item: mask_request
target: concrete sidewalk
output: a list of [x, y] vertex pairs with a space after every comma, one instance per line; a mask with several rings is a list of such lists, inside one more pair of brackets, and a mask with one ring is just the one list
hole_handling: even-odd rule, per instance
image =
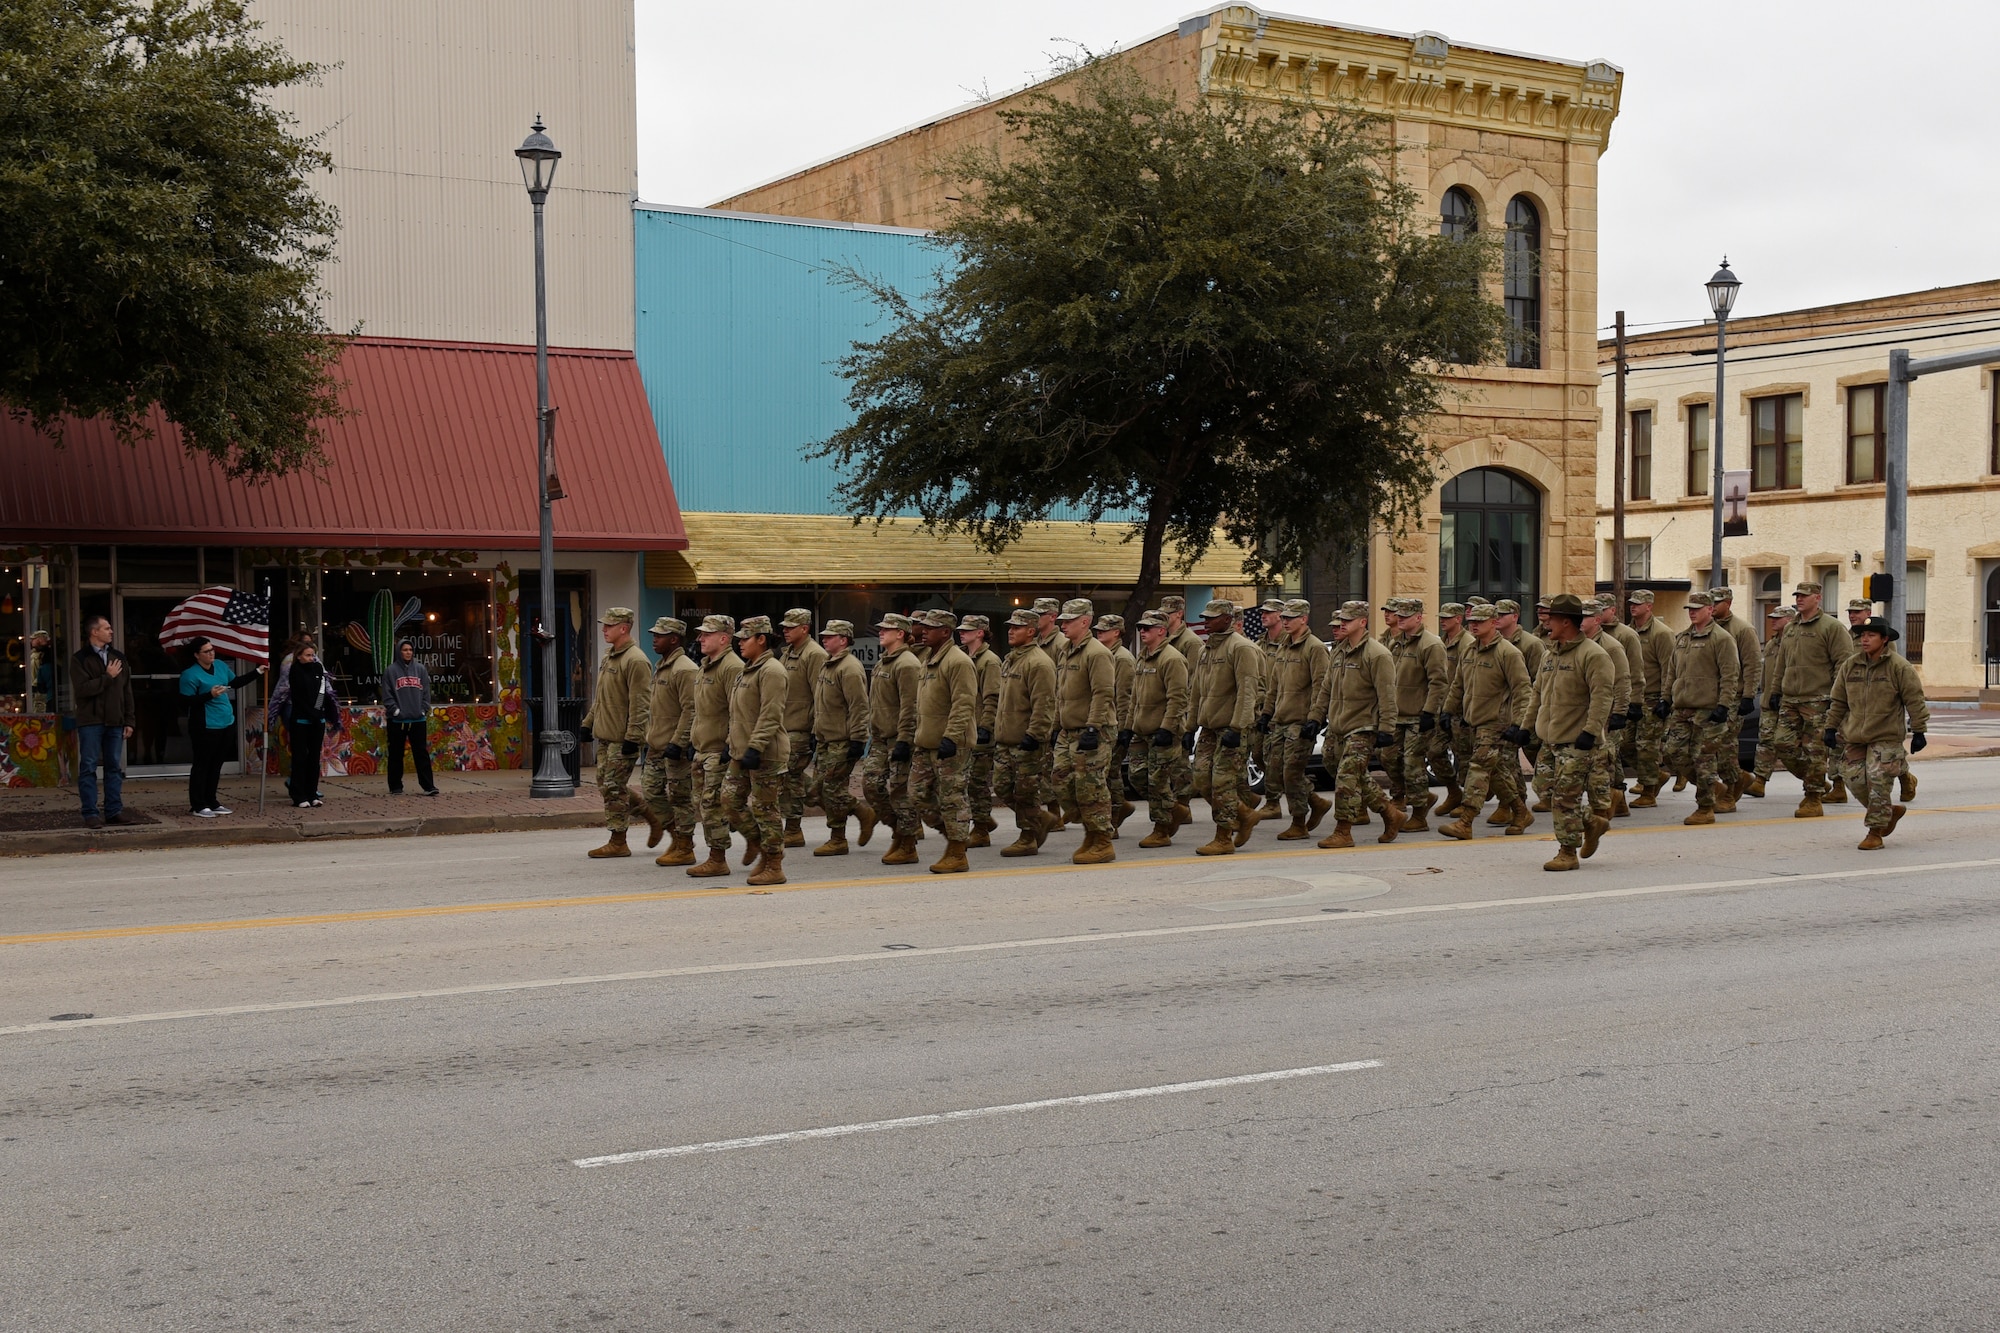
[[320, 808], [293, 808], [280, 778], [269, 779], [263, 816], [257, 815], [257, 776], [225, 777], [220, 786], [221, 799], [234, 813], [211, 819], [196, 818], [187, 810], [186, 779], [128, 779], [124, 787], [125, 809], [147, 822], [92, 830], [82, 827], [78, 797], [72, 787], [0, 791], [0, 856], [299, 841], [320, 838], [400, 836], [601, 827], [603, 816], [593, 769], [585, 769], [575, 797], [539, 801], [528, 796], [531, 773], [523, 770], [437, 773], [438, 797], [422, 796], [412, 774], [402, 796], [389, 796], [383, 776], [322, 779]]

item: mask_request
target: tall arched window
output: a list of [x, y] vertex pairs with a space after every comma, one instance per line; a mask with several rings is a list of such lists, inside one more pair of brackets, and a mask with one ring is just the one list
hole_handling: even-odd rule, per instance
[[1507, 206], [1504, 263], [1504, 299], [1509, 324], [1507, 364], [1511, 367], [1534, 368], [1541, 367], [1541, 220], [1535, 204], [1525, 195], [1516, 195]]
[[1444, 193], [1440, 206], [1441, 234], [1452, 239], [1468, 238], [1478, 233], [1478, 218], [1476, 204], [1469, 192], [1462, 187], [1453, 186]]
[[1441, 489], [1442, 524], [1440, 540], [1440, 601], [1463, 601], [1474, 593], [1495, 601], [1509, 597], [1530, 606], [1539, 590], [1538, 557], [1541, 538], [1539, 520], [1539, 493], [1521, 478], [1498, 468], [1477, 468], [1455, 476]]

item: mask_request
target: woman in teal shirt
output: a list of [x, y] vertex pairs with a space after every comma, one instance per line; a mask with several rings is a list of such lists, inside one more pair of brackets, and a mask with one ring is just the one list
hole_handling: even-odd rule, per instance
[[189, 731], [193, 752], [189, 783], [190, 809], [198, 817], [209, 818], [234, 813], [220, 804], [217, 792], [221, 770], [232, 744], [235, 719], [232, 691], [259, 679], [268, 667], [260, 663], [254, 672], [235, 674], [217, 664], [215, 647], [206, 637], [193, 640], [195, 665], [181, 673], [178, 692], [189, 701]]

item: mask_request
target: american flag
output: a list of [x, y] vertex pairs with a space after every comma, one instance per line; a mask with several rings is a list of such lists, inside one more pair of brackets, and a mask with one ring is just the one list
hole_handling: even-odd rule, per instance
[[258, 661], [268, 657], [269, 598], [220, 586], [205, 589], [177, 605], [164, 619], [158, 642], [163, 649], [179, 646], [200, 635], [212, 640], [219, 655]]

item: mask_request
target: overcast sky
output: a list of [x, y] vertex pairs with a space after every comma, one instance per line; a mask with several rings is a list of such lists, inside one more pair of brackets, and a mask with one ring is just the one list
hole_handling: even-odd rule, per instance
[[[1622, 305], [1634, 325], [1696, 319], [1708, 313], [1701, 285], [1725, 251], [1743, 283], [1739, 316], [2000, 277], [2000, 99], [2000, 4], [1911, 0], [1893, 6], [1841, 0], [1681, 0], [1667, 5], [1575, 0], [1369, 0], [1298, 0], [1271, 10], [1398, 31], [1436, 30], [1452, 40], [1576, 59], [1606, 58], [1625, 70], [1622, 108], [1601, 166], [1600, 320]], [[1042, 74], [1065, 39], [1099, 50], [1135, 43], [1203, 7], [1166, 0], [706, 0], [637, 0], [640, 195], [648, 202], [701, 205], [943, 112], [985, 89], [1004, 93]]]

